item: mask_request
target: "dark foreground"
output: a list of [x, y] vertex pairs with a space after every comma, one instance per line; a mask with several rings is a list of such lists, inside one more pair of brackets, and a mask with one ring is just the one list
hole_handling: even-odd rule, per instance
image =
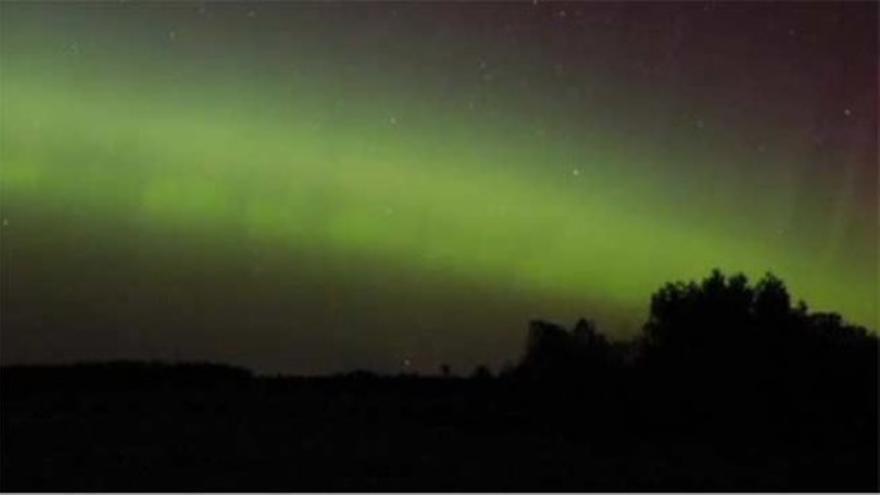
[[200, 364], [115, 363], [61, 367], [1, 368], [0, 489], [54, 491], [744, 491], [878, 491], [878, 341], [876, 333], [847, 323], [835, 313], [810, 312], [804, 302], [793, 305], [783, 282], [770, 274], [752, 286], [743, 274], [728, 278], [717, 270], [701, 282], [667, 284], [652, 296], [650, 314], [642, 335], [627, 343], [612, 343], [588, 320], [579, 320], [571, 330], [549, 322], [531, 321], [521, 362], [495, 378], [484, 368], [472, 378], [382, 377], [363, 372], [330, 378], [260, 378], [238, 368]]
[[530, 384], [514, 378], [438, 378], [351, 376], [310, 379], [253, 377], [243, 369], [209, 366], [174, 367], [130, 364], [57, 368], [2, 368], [2, 429], [0, 487], [4, 491], [360, 491], [755, 490], [878, 490], [876, 425], [845, 421], [834, 424], [801, 411], [791, 420], [756, 402], [735, 412], [669, 406], [669, 400], [644, 388], [629, 389], [619, 376], [616, 383], [576, 389]]

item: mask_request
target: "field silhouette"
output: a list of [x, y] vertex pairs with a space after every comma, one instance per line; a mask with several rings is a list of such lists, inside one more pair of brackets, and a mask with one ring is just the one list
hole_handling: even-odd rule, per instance
[[866, 329], [845, 323], [837, 314], [811, 312], [805, 303], [793, 303], [783, 282], [770, 274], [752, 285], [743, 275], [726, 276], [716, 270], [702, 281], [669, 283], [652, 296], [650, 315], [641, 335], [628, 342], [614, 342], [584, 318], [570, 329], [538, 319], [529, 323], [523, 353], [516, 365], [495, 373], [483, 365], [466, 377], [456, 377], [445, 364], [435, 376], [381, 375], [363, 370], [325, 377], [257, 376], [244, 369], [219, 364], [122, 362], [53, 366], [8, 366], [2, 368], [2, 441], [0, 445], [0, 488], [5, 491], [626, 491], [754, 490], [771, 491], [878, 491], [878, 338]]

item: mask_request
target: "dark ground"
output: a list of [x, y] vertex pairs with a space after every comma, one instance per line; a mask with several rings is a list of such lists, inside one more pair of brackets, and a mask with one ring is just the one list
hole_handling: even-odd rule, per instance
[[7, 491], [804, 491], [878, 491], [878, 339], [876, 333], [847, 323], [836, 313], [810, 312], [805, 302], [793, 305], [783, 281], [769, 274], [752, 286], [742, 274], [727, 278], [717, 270], [700, 282], [671, 282], [652, 295], [650, 316], [640, 337], [630, 342], [611, 342], [588, 320], [580, 319], [571, 330], [540, 320], [531, 321], [521, 362], [495, 378], [484, 368], [469, 379], [379, 375], [363, 372], [325, 378], [256, 377], [246, 370], [220, 365], [122, 362], [55, 367], [0, 367], [0, 489]]
[[[591, 387], [590, 398], [575, 390], [531, 385], [512, 379], [475, 379], [356, 376], [305, 379], [252, 377], [244, 370], [210, 366], [175, 367], [119, 363], [112, 365], [45, 368], [2, 368], [1, 490], [6, 491], [508, 491], [763, 490], [768, 491], [878, 490], [876, 426], [824, 425], [816, 432], [801, 423], [787, 432], [784, 419], [771, 429], [731, 424], [731, 414], [677, 408], [664, 414], [669, 405], [648, 390], [628, 389], [625, 382]], [[760, 412], [761, 403], [748, 407]]]

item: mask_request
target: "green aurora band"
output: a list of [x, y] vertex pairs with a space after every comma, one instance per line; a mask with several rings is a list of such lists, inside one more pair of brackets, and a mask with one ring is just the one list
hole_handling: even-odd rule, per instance
[[[769, 270], [784, 278], [795, 296], [876, 329], [877, 291], [876, 213], [867, 208], [860, 182], [866, 178], [855, 156], [843, 148], [821, 159], [838, 163], [837, 172], [805, 179], [800, 162], [811, 155], [802, 139], [769, 123], [722, 121], [709, 102], [692, 102], [685, 95], [621, 81], [599, 71], [570, 74], [590, 111], [569, 106], [557, 74], [541, 72], [541, 46], [514, 56], [490, 42], [480, 43], [482, 56], [472, 56], [473, 35], [400, 46], [382, 38], [356, 46], [327, 45], [328, 29], [338, 35], [348, 27], [310, 26], [307, 16], [279, 37], [233, 25], [260, 20], [245, 4], [211, 5], [224, 27], [205, 28], [196, 4], [139, 8], [151, 16], [138, 17], [117, 6], [94, 12], [81, 8], [3, 6], [0, 78], [0, 165], [5, 307], [19, 313], [17, 332], [33, 332], [32, 340], [3, 336], [11, 346], [3, 360], [65, 358], [62, 350], [39, 352], [35, 339], [63, 334], [27, 329], [27, 300], [49, 292], [48, 313], [67, 296], [118, 315], [120, 327], [136, 315], [144, 326], [171, 323], [141, 314], [193, 299], [170, 292], [195, 290], [194, 281], [175, 290], [168, 278], [154, 278], [150, 287], [131, 288], [145, 270], [211, 269], [231, 263], [260, 266], [257, 277], [276, 277], [273, 290], [263, 281], [258, 298], [301, 300], [278, 277], [298, 277], [293, 259], [314, 267], [309, 297], [344, 313], [353, 336], [339, 330], [334, 338], [373, 355], [370, 359], [316, 358], [307, 365], [280, 364], [284, 358], [259, 361], [259, 351], [222, 343], [252, 338], [289, 346], [311, 337], [260, 333], [256, 305], [234, 317], [222, 309], [249, 287], [238, 271], [213, 280], [229, 293], [199, 307], [217, 318], [181, 316], [175, 328], [191, 327], [194, 342], [182, 355], [242, 361], [260, 367], [311, 371], [368, 363], [387, 368], [413, 353], [405, 335], [419, 312], [432, 332], [452, 321], [461, 328], [442, 337], [468, 344], [430, 344], [418, 364], [429, 368], [459, 345], [491, 346], [459, 360], [497, 360], [516, 351], [524, 326], [478, 318], [478, 300], [460, 316], [445, 319], [457, 291], [494, 301], [496, 307], [520, 304], [509, 316], [570, 319], [584, 312], [621, 337], [633, 333], [644, 318], [650, 293], [667, 281], [703, 277], [714, 267], [758, 277]], [[88, 264], [70, 265], [89, 249], [115, 273], [100, 276], [107, 290], [73, 297], [57, 287], [90, 278]], [[380, 309], [332, 300], [336, 276], [373, 295]], [[438, 291], [419, 300], [419, 309], [400, 309], [401, 327], [393, 328], [395, 297], [424, 283]], [[298, 317], [293, 309], [286, 324], [298, 333], [319, 332], [327, 317]], [[77, 330], [108, 316], [70, 308], [58, 309]], [[83, 346], [73, 358], [118, 356], [137, 349], [113, 350], [114, 343]], [[465, 80], [442, 79], [463, 57], [471, 67]], [[676, 114], [684, 108], [700, 118], [675, 125]], [[742, 144], [758, 134], [767, 137], [760, 150]], [[167, 355], [172, 345], [153, 342], [150, 352]], [[407, 61], [428, 56], [420, 72]], [[111, 292], [127, 293], [122, 302], [106, 299]], [[445, 54], [427, 55], [435, 45], [445, 46]], [[225, 320], [223, 331], [206, 328]], [[405, 343], [376, 344], [374, 338]]]

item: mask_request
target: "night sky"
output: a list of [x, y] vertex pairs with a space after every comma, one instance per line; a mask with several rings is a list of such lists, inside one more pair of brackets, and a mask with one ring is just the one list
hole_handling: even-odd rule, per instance
[[877, 328], [878, 230], [878, 8], [876, 2], [750, 3], [440, 3], [100, 2], [0, 3], [0, 272], [2, 276], [2, 362], [60, 362], [102, 359], [220, 360], [272, 372], [318, 373], [356, 368], [433, 371], [446, 362], [458, 373], [520, 356], [528, 319], [538, 317], [570, 323], [580, 315], [591, 317], [611, 336], [632, 337], [646, 318], [650, 294], [666, 281], [703, 277], [714, 267], [756, 278], [769, 270], [785, 280], [794, 297], [872, 328]]

